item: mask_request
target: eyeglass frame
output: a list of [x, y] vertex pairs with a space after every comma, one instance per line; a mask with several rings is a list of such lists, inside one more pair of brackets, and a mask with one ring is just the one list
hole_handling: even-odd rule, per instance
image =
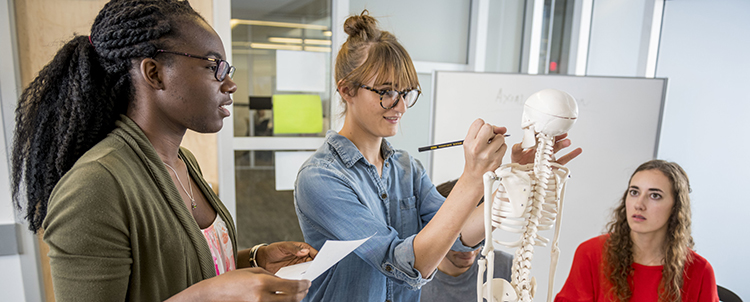
[[[413, 107], [421, 94], [421, 90], [416, 88], [407, 90], [399, 91], [392, 89], [378, 90], [363, 84], [361, 84], [360, 87], [376, 93], [380, 95], [380, 106], [385, 110], [391, 109], [397, 105], [400, 100], [406, 96], [409, 92], [413, 91], [417, 91], [417, 96], [415, 99], [413, 104], [409, 105], [407, 104], [407, 108]], [[390, 91], [395, 91], [400, 95], [393, 104], [393, 105], [389, 107], [385, 107], [382, 102], [384, 95]]]
[[[225, 79], [228, 74], [231, 79], [236, 69], [235, 67], [231, 65], [228, 61], [221, 59], [212, 58], [195, 55], [190, 54], [182, 52], [171, 51], [162, 49], [158, 49], [154, 55], [154, 56], [159, 53], [164, 53], [180, 55], [192, 58], [200, 59], [205, 60], [216, 63], [216, 68], [214, 72], [215, 79], [220, 82], [221, 82]], [[218, 74], [219, 72], [219, 67], [222, 62], [225, 62], [229, 67], [224, 75], [220, 79]]]

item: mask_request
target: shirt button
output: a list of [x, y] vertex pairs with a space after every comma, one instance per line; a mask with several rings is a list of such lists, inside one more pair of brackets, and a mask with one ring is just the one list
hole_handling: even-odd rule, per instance
[[383, 193], [381, 196], [382, 199], [385, 199], [389, 196], [385, 193]]
[[389, 163], [386, 162], [385, 165], [385, 167], [389, 167]]
[[391, 272], [393, 270], [391, 266], [389, 265], [387, 265], [385, 269], [387, 272]]

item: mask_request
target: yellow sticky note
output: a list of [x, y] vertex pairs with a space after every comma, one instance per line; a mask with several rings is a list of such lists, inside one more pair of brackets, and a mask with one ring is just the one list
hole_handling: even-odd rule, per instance
[[319, 95], [296, 94], [290, 94], [286, 95], [272, 95], [273, 109], [273, 124], [274, 134], [318, 133], [322, 131], [323, 124], [322, 117], [322, 107], [321, 100]]

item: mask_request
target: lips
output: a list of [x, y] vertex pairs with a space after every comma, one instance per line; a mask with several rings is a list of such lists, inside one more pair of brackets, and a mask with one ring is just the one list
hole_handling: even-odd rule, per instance
[[397, 123], [399, 121], [400, 117], [392, 117], [384, 116], [384, 119], [389, 122], [392, 123]]
[[647, 219], [643, 216], [637, 214], [632, 216], [633, 220], [639, 222], [645, 221]]
[[229, 100], [224, 102], [220, 104], [219, 108], [223, 115], [228, 116], [230, 115], [230, 111], [225, 107], [232, 104], [232, 100], [231, 99]]

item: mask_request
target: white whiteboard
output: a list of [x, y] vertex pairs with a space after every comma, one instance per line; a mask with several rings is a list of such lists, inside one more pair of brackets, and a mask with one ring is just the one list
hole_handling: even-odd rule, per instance
[[[435, 72], [434, 101], [435, 106], [432, 144], [464, 139], [470, 125], [478, 117], [495, 125], [507, 127], [510, 135], [506, 140], [509, 147], [503, 162], [509, 162], [510, 146], [522, 140], [521, 120], [523, 104], [528, 96], [543, 89], [550, 88], [566, 91], [578, 101], [579, 119], [568, 134], [574, 145], [568, 148], [583, 147], [583, 154], [567, 165], [572, 171], [564, 201], [560, 241], [560, 258], [555, 276], [554, 293], [559, 292], [568, 275], [575, 250], [581, 242], [603, 233], [613, 207], [625, 191], [629, 177], [638, 165], [656, 156], [667, 79], [626, 78], [622, 77], [594, 77], [457, 72]], [[432, 180], [436, 185], [459, 177], [463, 169], [463, 151], [460, 146], [432, 151]], [[538, 281], [537, 301], [544, 301], [547, 294], [550, 251], [548, 247], [536, 247], [532, 266], [532, 274]], [[492, 237], [503, 239], [519, 238], [497, 230]], [[543, 231], [542, 235], [551, 239], [553, 231]], [[495, 247], [513, 253], [514, 249]]]

